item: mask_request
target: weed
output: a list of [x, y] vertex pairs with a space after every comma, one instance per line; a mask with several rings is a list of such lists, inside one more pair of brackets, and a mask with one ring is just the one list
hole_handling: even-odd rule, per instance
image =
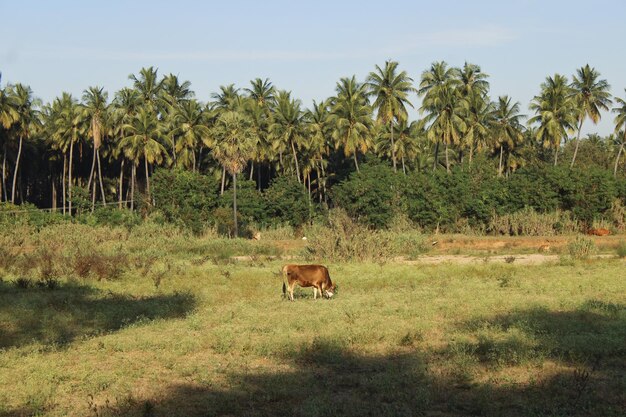
[[587, 237], [579, 235], [576, 239], [568, 244], [568, 252], [570, 256], [574, 259], [587, 259], [598, 251], [593, 240]]
[[516, 259], [516, 257], [514, 256], [509, 256], [505, 257], [505, 262], [509, 264], [513, 263]]
[[32, 287], [33, 283], [31, 279], [22, 277], [18, 277], [14, 282], [15, 286], [20, 289], [27, 289]]
[[616, 252], [618, 257], [624, 259], [622, 258], [626, 258], [626, 241], [622, 240], [620, 240], [616, 248]]

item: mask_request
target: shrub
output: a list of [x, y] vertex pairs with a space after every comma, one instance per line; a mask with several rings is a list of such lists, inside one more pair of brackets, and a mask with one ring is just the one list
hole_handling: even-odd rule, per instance
[[622, 240], [620, 240], [616, 249], [617, 256], [620, 258], [626, 258], [626, 241]]
[[576, 239], [568, 244], [568, 252], [571, 257], [575, 259], [585, 259], [596, 253], [597, 249], [593, 240], [587, 237], [583, 236], [577, 236]]
[[312, 203], [309, 198], [306, 188], [293, 177], [281, 176], [273, 180], [268, 189], [265, 190], [264, 194], [267, 203], [268, 217], [279, 223], [288, 223], [294, 227], [298, 227], [304, 224], [310, 217], [312, 209]]
[[181, 170], [158, 169], [152, 177], [153, 194], [155, 202], [155, 208], [163, 213], [167, 221], [186, 227], [196, 233], [201, 233], [203, 229], [213, 222], [212, 212], [217, 205], [218, 197], [217, 193], [218, 187], [218, 181], [212, 177], [193, 172]]
[[[253, 181], [243, 180], [241, 181], [237, 180], [237, 208], [238, 218], [247, 223], [252, 223], [263, 224], [267, 222], [267, 205], [262, 193], [256, 189], [256, 183]], [[230, 210], [232, 218], [233, 194], [233, 190], [229, 187], [219, 199], [219, 206]]]

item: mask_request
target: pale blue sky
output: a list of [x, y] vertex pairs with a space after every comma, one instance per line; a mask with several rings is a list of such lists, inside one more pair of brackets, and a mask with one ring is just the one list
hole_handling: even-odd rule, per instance
[[[422, 73], [433, 61], [444, 60], [457, 67], [467, 61], [480, 65], [490, 76], [492, 98], [507, 93], [520, 102], [528, 115], [528, 104], [546, 76], [561, 73], [571, 77], [575, 70], [587, 63], [599, 70], [612, 86], [612, 93], [624, 98], [626, 83], [626, 2], [618, 0], [574, 1], [398, 1], [245, 1], [116, 1], [16, 1], [0, 0], [0, 68], [3, 84], [19, 82], [30, 85], [39, 97], [48, 102], [65, 90], [79, 97], [85, 88], [95, 85], [104, 86], [111, 96], [121, 87], [131, 85], [128, 76], [146, 66], [156, 66], [161, 75], [171, 72], [191, 82], [198, 98], [204, 102], [222, 85], [234, 83], [239, 87], [248, 87], [250, 79], [267, 77], [279, 88], [290, 90], [307, 105], [332, 95], [339, 77], [355, 75], [361, 81], [377, 64], [382, 66], [387, 59], [393, 59], [417, 81]], [[607, 134], [612, 131], [613, 114], [605, 114], [599, 127], [588, 126], [586, 130]], [[419, 100], [413, 95], [412, 102], [419, 107]]]

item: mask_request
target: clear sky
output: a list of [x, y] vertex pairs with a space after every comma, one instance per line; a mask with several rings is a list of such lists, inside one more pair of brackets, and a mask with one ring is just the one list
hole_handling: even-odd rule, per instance
[[[467, 61], [478, 64], [490, 77], [492, 99], [506, 93], [521, 102], [523, 111], [528, 114], [528, 104], [546, 76], [561, 72], [570, 78], [576, 69], [588, 63], [597, 69], [611, 85], [612, 93], [624, 98], [626, 83], [626, 0], [611, 0], [423, 1], [257, 0], [192, 1], [128, 0], [88, 1], [0, 0], [0, 68], [3, 84], [19, 82], [30, 85], [38, 97], [48, 102], [65, 90], [79, 97], [88, 86], [104, 86], [111, 96], [122, 87], [130, 85], [128, 75], [148, 66], [157, 66], [160, 76], [171, 72], [190, 82], [199, 100], [205, 101], [223, 85], [233, 83], [238, 87], [248, 87], [250, 79], [267, 77], [279, 88], [289, 90], [307, 106], [333, 94], [336, 83], [341, 77], [355, 75], [362, 81], [377, 63], [382, 66], [387, 59], [397, 60], [415, 81], [433, 61], [444, 60], [456, 67]], [[586, 132], [612, 133], [613, 114], [603, 114], [602, 122], [596, 127], [587, 122]], [[414, 95], [411, 100], [418, 108], [420, 100]]]

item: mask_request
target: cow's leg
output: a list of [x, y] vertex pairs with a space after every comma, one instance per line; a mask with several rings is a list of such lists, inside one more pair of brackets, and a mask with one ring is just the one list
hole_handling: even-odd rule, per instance
[[313, 287], [314, 295], [314, 300], [318, 299], [317, 298], [317, 287]]
[[288, 290], [289, 292], [289, 297], [291, 301], [294, 301], [293, 291], [294, 291], [295, 282], [291, 282], [290, 281]]

